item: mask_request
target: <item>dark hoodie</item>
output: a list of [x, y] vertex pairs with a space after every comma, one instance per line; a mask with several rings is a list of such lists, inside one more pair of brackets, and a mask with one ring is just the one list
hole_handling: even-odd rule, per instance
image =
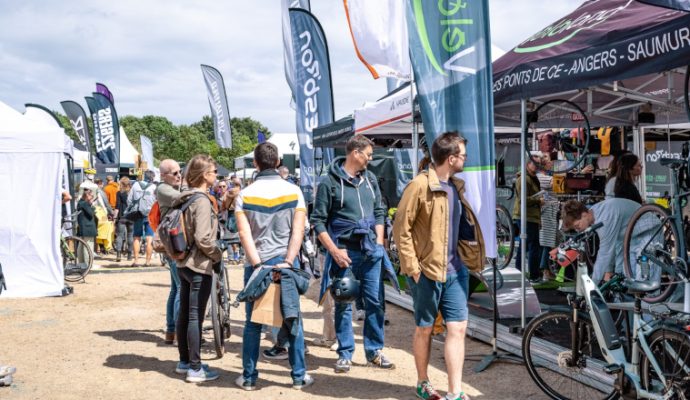
[[[343, 171], [342, 167], [345, 161], [345, 157], [337, 157], [331, 164], [327, 178], [322, 180], [318, 187], [314, 208], [311, 215], [310, 221], [317, 233], [328, 232], [328, 225], [335, 218], [356, 222], [373, 216], [376, 225], [383, 225], [386, 211], [382, 204], [379, 186], [375, 175], [367, 170], [361, 172], [357, 178], [352, 179]], [[337, 238], [339, 247], [359, 249], [361, 241], [360, 239], [351, 238], [348, 233]], [[372, 231], [368, 234], [372, 240], [376, 240], [376, 233]]]

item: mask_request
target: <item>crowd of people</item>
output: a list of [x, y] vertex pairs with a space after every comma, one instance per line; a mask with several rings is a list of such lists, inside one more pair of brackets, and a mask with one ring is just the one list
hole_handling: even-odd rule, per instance
[[[351, 362], [356, 348], [353, 330], [353, 303], [363, 314], [363, 349], [369, 367], [392, 371], [396, 366], [383, 352], [385, 343], [384, 278], [390, 273], [398, 283], [384, 247], [387, 213], [376, 176], [366, 169], [373, 156], [373, 142], [358, 134], [346, 144], [346, 155], [335, 159], [319, 183], [311, 212], [296, 181], [280, 163], [279, 151], [272, 143], [261, 143], [254, 149], [254, 163], [258, 171], [251, 184], [244, 187], [237, 177], [218, 181], [216, 162], [208, 155], [193, 156], [183, 171], [174, 159], [160, 162], [160, 181], [155, 185], [152, 171], [146, 171], [141, 180], [107, 178], [103, 190], [91, 174], [81, 186], [79, 205], [79, 233], [95, 246], [99, 223], [96, 209], [101, 203], [117, 228], [115, 247], [117, 260], [124, 258], [138, 264], [140, 245], [146, 247], [144, 264], [150, 264], [154, 233], [146, 214], [160, 212], [160, 221], [173, 210], [181, 211], [187, 246], [183, 255], [162, 254], [170, 269], [170, 289], [166, 306], [165, 344], [177, 343], [179, 360], [174, 371], [193, 383], [217, 379], [220, 374], [201, 361], [202, 323], [210, 293], [213, 270], [219, 268], [226, 250], [230, 259], [238, 259], [240, 247], [244, 254], [244, 288], [237, 298], [245, 302], [246, 317], [242, 339], [242, 372], [234, 384], [247, 391], [258, 388], [260, 339], [265, 327], [251, 319], [256, 302], [272, 282], [280, 282], [282, 325], [273, 329], [274, 346], [262, 353], [265, 358], [288, 359], [294, 390], [314, 385], [315, 378], [308, 373], [300, 298], [311, 285], [321, 285], [317, 300], [323, 305], [323, 335], [311, 344], [330, 348], [338, 353], [333, 366], [335, 373], [348, 373], [356, 366]], [[482, 269], [485, 253], [481, 230], [466, 197], [464, 182], [453, 175], [462, 171], [467, 155], [464, 138], [454, 132], [439, 136], [430, 148], [428, 167], [405, 188], [393, 226], [393, 237], [398, 246], [402, 272], [407, 276], [414, 303], [415, 327], [412, 346], [417, 374], [416, 395], [423, 399], [469, 399], [462, 389], [465, 332], [469, 313], [467, 305], [469, 270]], [[448, 373], [448, 391], [444, 398], [435, 390], [428, 376], [432, 332], [442, 324], [447, 330], [444, 355]], [[312, 228], [325, 255], [318, 282], [300, 262], [299, 252]], [[224, 238], [235, 233], [239, 243], [229, 249]]]

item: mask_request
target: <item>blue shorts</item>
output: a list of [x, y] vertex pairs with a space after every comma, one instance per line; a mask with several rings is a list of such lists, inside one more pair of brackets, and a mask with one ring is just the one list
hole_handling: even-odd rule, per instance
[[449, 274], [445, 283], [437, 282], [428, 278], [421, 272], [419, 280], [416, 284], [412, 278], [408, 277], [408, 284], [412, 290], [415, 324], [419, 327], [432, 327], [439, 311], [446, 322], [456, 322], [467, 321], [468, 317], [468, 310], [467, 299], [469, 276], [466, 268], [464, 268], [456, 274]]
[[154, 233], [152, 229], [149, 224], [148, 217], [135, 220], [133, 224], [133, 237], [153, 237]]

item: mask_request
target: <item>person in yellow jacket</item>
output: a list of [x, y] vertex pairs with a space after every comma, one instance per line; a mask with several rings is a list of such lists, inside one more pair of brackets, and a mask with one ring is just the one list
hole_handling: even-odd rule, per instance
[[428, 374], [431, 337], [435, 319], [439, 311], [446, 323], [445, 359], [448, 376], [448, 392], [445, 399], [470, 399], [462, 390], [462, 371], [464, 359], [464, 341], [468, 317], [467, 299], [468, 295], [469, 270], [478, 271], [484, 267], [485, 247], [481, 230], [477, 219], [465, 197], [465, 183], [453, 175], [462, 172], [467, 155], [465, 139], [456, 132], [447, 132], [437, 138], [430, 149], [434, 165], [413, 179], [405, 189], [398, 207], [393, 227], [394, 239], [398, 247], [401, 270], [407, 276], [412, 292], [416, 328], [413, 338], [413, 353], [417, 370], [416, 395], [423, 399], [442, 399], [431, 385]]

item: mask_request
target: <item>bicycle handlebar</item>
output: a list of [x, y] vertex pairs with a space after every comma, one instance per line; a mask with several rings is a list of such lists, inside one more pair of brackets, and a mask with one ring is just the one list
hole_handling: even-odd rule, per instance
[[573, 236], [566, 241], [560, 245], [558, 247], [557, 255], [561, 263], [566, 261], [573, 262], [574, 260], [567, 254], [568, 250], [575, 250], [579, 252], [584, 251], [584, 247], [581, 244], [585, 239], [592, 235], [595, 231], [603, 226], [603, 222], [599, 222], [592, 225], [583, 231]]

